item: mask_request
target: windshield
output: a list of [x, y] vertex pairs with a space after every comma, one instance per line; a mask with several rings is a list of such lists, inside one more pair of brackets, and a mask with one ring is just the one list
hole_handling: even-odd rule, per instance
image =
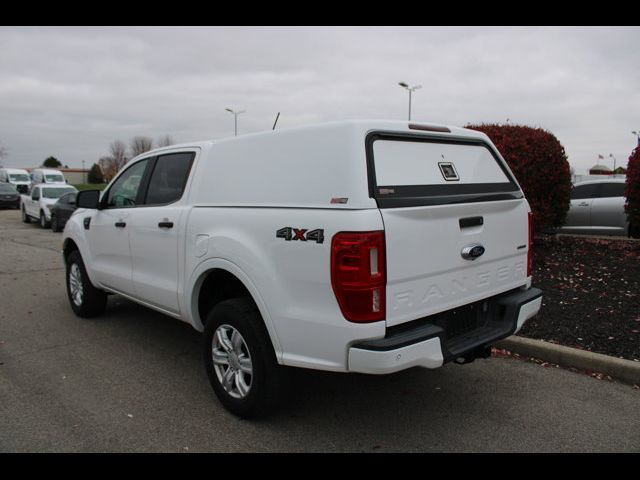
[[64, 178], [62, 175], [56, 174], [49, 174], [45, 175], [46, 182], [59, 182], [64, 183]]
[[45, 198], [53, 199], [57, 199], [59, 198], [63, 195], [74, 191], [73, 189], [67, 188], [43, 188], [42, 190], [44, 199]]
[[1, 184], [0, 185], [0, 193], [17, 193], [17, 190], [12, 185], [4, 183], [3, 183]]
[[25, 174], [9, 174], [9, 177], [10, 181], [15, 182], [26, 182], [30, 181], [29, 175]]

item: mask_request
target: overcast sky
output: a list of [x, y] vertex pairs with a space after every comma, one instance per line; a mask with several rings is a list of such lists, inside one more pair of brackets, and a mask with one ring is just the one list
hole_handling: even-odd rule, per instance
[[413, 97], [412, 119], [462, 126], [470, 122], [509, 122], [542, 127], [557, 135], [577, 173], [585, 173], [601, 153], [612, 166], [611, 152], [624, 166], [636, 141], [630, 131], [640, 129], [640, 27], [492, 28], [392, 28], [174, 27], [81, 27], [0, 27], [0, 142], [8, 151], [4, 166], [38, 166], [50, 154], [72, 167], [88, 166], [107, 153], [110, 141], [144, 135], [155, 138], [168, 133], [178, 142], [221, 138], [233, 135], [233, 116], [224, 110], [226, 106], [246, 110], [239, 118], [239, 134], [270, 129], [277, 113], [281, 112], [278, 128], [349, 118], [407, 119], [408, 93], [396, 84], [400, 81], [424, 85]]

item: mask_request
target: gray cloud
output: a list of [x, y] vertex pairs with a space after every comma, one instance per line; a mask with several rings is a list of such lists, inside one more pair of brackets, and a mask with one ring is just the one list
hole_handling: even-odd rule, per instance
[[599, 27], [573, 28], [372, 28], [265, 28], [125, 27], [1, 28], [0, 33], [0, 140], [10, 151], [4, 165], [35, 166], [52, 154], [71, 166], [94, 162], [107, 152], [108, 143], [117, 138], [127, 140], [136, 134], [157, 137], [167, 132], [180, 142], [233, 135], [233, 117], [223, 109], [234, 106], [248, 111], [239, 117], [240, 134], [269, 129], [280, 110], [279, 127], [350, 118], [406, 118], [407, 95], [396, 83], [401, 80], [424, 85], [414, 96], [413, 119], [461, 125], [471, 122], [511, 122], [540, 126], [553, 132], [566, 148], [571, 163], [579, 174], [595, 163], [598, 154], [614, 154], [624, 165], [635, 142], [630, 131], [640, 129], [640, 70], [640, 28]]

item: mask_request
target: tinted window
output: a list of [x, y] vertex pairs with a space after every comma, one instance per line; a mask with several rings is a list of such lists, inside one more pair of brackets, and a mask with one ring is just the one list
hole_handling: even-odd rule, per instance
[[586, 185], [582, 185], [576, 186], [572, 189], [571, 194], [571, 199], [582, 199], [593, 198], [596, 196], [596, 192], [599, 184], [588, 184]]
[[64, 179], [62, 175], [52, 174], [49, 174], [45, 175], [46, 182], [59, 182], [64, 183]]
[[625, 183], [605, 183], [601, 185], [601, 189], [599, 193], [599, 197], [623, 197], [625, 189]]
[[116, 181], [110, 189], [107, 197], [106, 206], [118, 208], [135, 206], [139, 188], [146, 167], [149, 159], [145, 159], [128, 168]]
[[18, 182], [19, 181], [24, 182], [29, 181], [29, 176], [26, 174], [9, 174], [9, 179], [12, 181]]
[[77, 193], [76, 195], [75, 191], [74, 193], [70, 193], [65, 195], [60, 198], [59, 202], [62, 203], [66, 204], [75, 203]]
[[70, 188], [60, 187], [47, 187], [42, 189], [42, 194], [44, 198], [57, 199], [66, 194], [70, 192]]
[[194, 156], [194, 153], [178, 153], [158, 157], [158, 158], [150, 180], [145, 204], [165, 204], [174, 202], [181, 198], [184, 190]]

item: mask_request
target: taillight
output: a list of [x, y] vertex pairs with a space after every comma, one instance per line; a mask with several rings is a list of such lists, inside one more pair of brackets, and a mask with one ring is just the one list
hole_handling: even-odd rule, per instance
[[332, 287], [343, 315], [349, 321], [362, 323], [384, 320], [385, 316], [386, 273], [384, 232], [379, 230], [374, 232], [340, 232], [333, 236], [331, 248], [331, 275]]
[[527, 277], [532, 277], [533, 255], [533, 243], [534, 239], [533, 218], [533, 213], [529, 211], [528, 216], [528, 242], [527, 265]]

